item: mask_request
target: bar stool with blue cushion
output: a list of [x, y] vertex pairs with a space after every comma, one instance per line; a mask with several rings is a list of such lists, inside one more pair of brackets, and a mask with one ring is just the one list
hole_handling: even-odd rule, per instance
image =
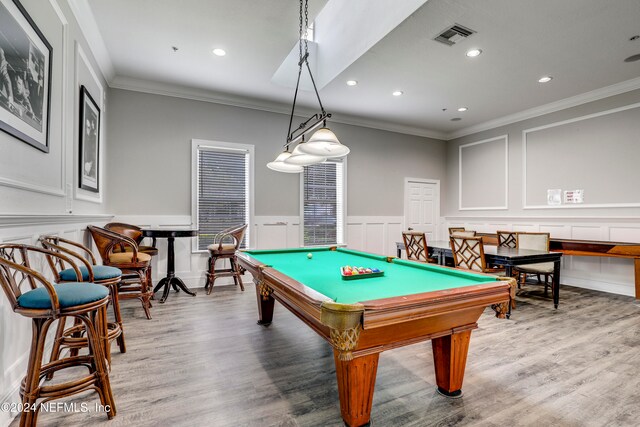
[[[89, 248], [79, 243], [56, 236], [41, 236], [39, 240], [44, 247], [57, 253], [62, 253], [70, 257], [79, 264], [84, 264], [79, 267], [82, 275], [81, 281], [99, 284], [110, 289], [111, 301], [115, 322], [108, 322], [108, 346], [106, 350], [107, 359], [110, 363], [110, 349], [112, 340], [117, 340], [121, 354], [127, 351], [124, 338], [124, 331], [118, 298], [118, 287], [122, 273], [120, 269], [110, 266], [96, 265], [96, 260]], [[58, 360], [61, 350], [69, 348], [72, 355], [77, 355], [79, 349], [86, 348], [87, 342], [82, 325], [77, 320], [71, 328], [66, 328], [66, 319], [60, 319], [56, 335], [56, 340], [53, 346], [50, 361]], [[74, 269], [67, 266], [61, 258], [48, 258], [54, 273], [54, 279], [56, 283], [77, 282]], [[81, 253], [75, 251], [70, 248], [79, 249]]]
[[[21, 412], [20, 426], [35, 426], [37, 422], [39, 403], [70, 396], [87, 391], [97, 391], [102, 405], [107, 409], [107, 415], [110, 420], [116, 415], [116, 408], [109, 380], [109, 375], [105, 353], [105, 344], [107, 340], [106, 315], [106, 308], [109, 301], [109, 289], [104, 286], [91, 283], [73, 282], [58, 284], [52, 284], [33, 266], [39, 264], [38, 257], [44, 254], [47, 258], [61, 258], [73, 268], [78, 280], [81, 276], [81, 272], [71, 258], [65, 255], [34, 246], [17, 244], [0, 244], [0, 284], [13, 311], [24, 316], [32, 319], [32, 338], [27, 372], [20, 389], [23, 407], [36, 408], [35, 410]], [[88, 354], [65, 357], [43, 365], [43, 354], [49, 328], [54, 321], [64, 317], [78, 319], [83, 325], [86, 333]], [[88, 374], [62, 383], [47, 385], [42, 379], [61, 369], [83, 367], [88, 369]], [[29, 289], [23, 292], [22, 287], [26, 284]]]

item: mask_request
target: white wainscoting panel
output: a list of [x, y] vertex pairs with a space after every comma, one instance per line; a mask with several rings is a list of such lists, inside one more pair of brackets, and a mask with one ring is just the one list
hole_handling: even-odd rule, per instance
[[348, 216], [346, 221], [347, 239], [347, 247], [351, 249], [360, 250], [383, 255], [396, 256], [396, 247], [395, 243], [402, 240], [401, 232], [402, 233], [404, 216]]
[[[640, 243], [640, 222], [638, 218], [628, 217], [572, 217], [556, 218], [534, 217], [470, 217], [451, 216], [444, 219], [448, 227], [461, 226], [481, 232], [494, 232], [499, 229], [510, 230], [540, 232], [549, 232], [552, 237], [585, 240], [610, 241]], [[634, 263], [632, 259], [596, 257], [562, 256], [561, 282], [564, 284], [612, 293], [631, 296], [635, 295], [634, 276]]]
[[[1, 294], [0, 299], [0, 405], [4, 403], [16, 403], [21, 401], [18, 393], [19, 385], [26, 372], [31, 336], [31, 321], [21, 315], [14, 313], [5, 296]], [[72, 215], [56, 216], [38, 215], [24, 216], [21, 220], [19, 215], [0, 216], [0, 242], [38, 245], [38, 237], [45, 234], [57, 235], [87, 244], [86, 227], [89, 223], [100, 225], [105, 223], [112, 217], [107, 215]], [[33, 267], [44, 273], [47, 278], [52, 279], [52, 273], [44, 257], [39, 257]], [[15, 414], [3, 413], [0, 417], [0, 425], [7, 425]], [[50, 352], [49, 344], [44, 353], [47, 358]], [[56, 331], [54, 326], [49, 333]], [[27, 291], [27, 284], [22, 289]]]
[[250, 246], [260, 249], [277, 249], [291, 247], [296, 247], [300, 246], [300, 216], [257, 216], [254, 218], [255, 228], [255, 233], [256, 237], [255, 242]]

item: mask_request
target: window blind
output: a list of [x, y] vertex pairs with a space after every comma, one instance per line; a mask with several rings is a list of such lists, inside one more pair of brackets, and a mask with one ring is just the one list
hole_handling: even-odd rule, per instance
[[[237, 225], [249, 223], [249, 153], [241, 150], [217, 150], [213, 148], [201, 147], [198, 151], [198, 199], [197, 208], [199, 232], [198, 239], [198, 250], [206, 250], [209, 245], [213, 243], [215, 235], [225, 229]], [[247, 231], [241, 245], [242, 248], [247, 247], [249, 243]]]
[[304, 189], [303, 200], [303, 210], [304, 232], [303, 242], [305, 246], [336, 244], [342, 243], [343, 229], [343, 164], [339, 162], [326, 162], [305, 167], [303, 182]]

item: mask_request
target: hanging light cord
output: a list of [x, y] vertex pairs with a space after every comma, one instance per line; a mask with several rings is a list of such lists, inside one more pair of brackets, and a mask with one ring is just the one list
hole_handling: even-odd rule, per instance
[[[331, 117], [331, 114], [326, 112], [324, 108], [315, 83], [308, 61], [309, 54], [308, 49], [308, 0], [300, 0], [299, 17], [299, 66], [297, 79], [287, 136], [287, 141], [285, 145], [285, 150], [288, 151], [291, 144], [300, 137], [304, 138], [304, 134], [322, 122]], [[303, 64], [305, 64], [309, 74], [320, 108], [321, 112], [315, 114], [305, 121], [300, 124], [297, 129], [292, 130], [292, 125], [299, 87]], [[314, 119], [315, 121], [307, 130], [307, 127]], [[295, 135], [295, 133], [302, 130], [303, 131]], [[303, 22], [303, 14], [304, 16], [304, 25]], [[304, 53], [303, 50], [303, 42], [304, 44]]]

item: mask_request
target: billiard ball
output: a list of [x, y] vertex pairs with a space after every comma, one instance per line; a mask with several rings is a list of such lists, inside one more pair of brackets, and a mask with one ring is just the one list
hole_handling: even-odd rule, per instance
[[313, 255], [312, 253], [308, 253], [307, 256], [308, 259], [312, 259]]

